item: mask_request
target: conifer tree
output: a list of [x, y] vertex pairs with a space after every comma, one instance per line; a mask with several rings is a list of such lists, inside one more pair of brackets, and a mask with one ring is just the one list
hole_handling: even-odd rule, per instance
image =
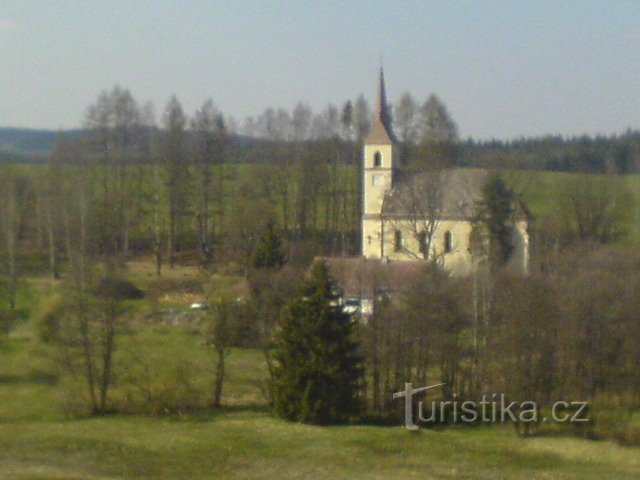
[[489, 258], [492, 269], [496, 269], [506, 264], [514, 249], [513, 227], [514, 205], [514, 193], [507, 185], [500, 174], [496, 173], [491, 175], [484, 184], [482, 188], [482, 195], [483, 207], [481, 211], [481, 216], [489, 236]]
[[273, 221], [268, 221], [262, 234], [251, 256], [251, 264], [253, 268], [264, 269], [278, 268], [285, 264], [286, 258], [282, 250], [282, 243], [280, 238], [276, 231], [275, 224]]
[[305, 282], [299, 295], [285, 307], [274, 353], [275, 364], [271, 384], [275, 412], [286, 419], [315, 424], [333, 424], [346, 422], [360, 411], [361, 405], [358, 395], [362, 372], [361, 361], [357, 353], [358, 344], [353, 337], [355, 325], [342, 310], [338, 302], [339, 294], [337, 287], [330, 277], [328, 268], [324, 260], [313, 263], [309, 280]]

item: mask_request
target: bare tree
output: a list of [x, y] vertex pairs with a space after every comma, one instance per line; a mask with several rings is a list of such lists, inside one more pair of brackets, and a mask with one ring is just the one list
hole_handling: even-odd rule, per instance
[[372, 121], [372, 113], [366, 98], [361, 93], [356, 100], [353, 110], [353, 126], [355, 130], [355, 139], [358, 144], [361, 144], [364, 138], [371, 129]]
[[404, 252], [413, 257], [428, 260], [436, 260], [438, 255], [433, 241], [444, 213], [444, 188], [448, 174], [446, 170], [438, 169], [430, 169], [415, 175], [411, 176], [385, 199], [386, 204], [383, 210], [388, 206], [393, 210], [388, 217], [389, 222], [396, 230], [402, 230], [406, 227], [418, 246], [418, 252], [405, 247]]
[[88, 159], [95, 158], [101, 167], [101, 208], [94, 213], [100, 217], [99, 225], [103, 228], [99, 237], [101, 250], [108, 255], [118, 252], [126, 253], [129, 245], [129, 231], [132, 224], [133, 186], [130, 180], [130, 166], [138, 153], [139, 134], [141, 119], [140, 110], [137, 103], [129, 91], [116, 85], [112, 90], [102, 92], [94, 104], [87, 109], [85, 124], [90, 132], [87, 144], [89, 149]]
[[342, 108], [341, 113], [340, 119], [341, 125], [342, 138], [347, 141], [352, 141], [354, 132], [354, 109], [352, 101], [348, 100]]
[[569, 240], [575, 239], [583, 242], [588, 241], [604, 243], [608, 243], [622, 236], [624, 219], [629, 210], [630, 199], [623, 178], [612, 174], [605, 176], [599, 176], [588, 174], [581, 174], [572, 180], [560, 197], [560, 205], [565, 216], [565, 230]]
[[225, 368], [225, 359], [229, 352], [239, 321], [241, 313], [239, 304], [232, 300], [227, 300], [217, 299], [211, 303], [211, 310], [204, 325], [204, 331], [205, 341], [206, 345], [213, 347], [215, 354], [215, 373], [211, 406], [216, 408], [221, 406], [222, 394], [226, 371]]
[[447, 108], [440, 98], [436, 94], [431, 94], [421, 107], [420, 111], [422, 118], [422, 142], [447, 142], [456, 141], [458, 137], [457, 127], [450, 115]]
[[418, 108], [417, 103], [409, 92], [405, 92], [401, 97], [398, 105], [394, 110], [394, 121], [396, 129], [399, 133], [399, 139], [401, 143], [413, 143], [417, 140], [418, 130], [417, 120]]
[[187, 212], [190, 177], [186, 149], [186, 134], [185, 130], [187, 121], [177, 97], [173, 96], [167, 105], [163, 120], [166, 131], [164, 135], [163, 150], [167, 175], [169, 210], [169, 233], [167, 241], [167, 250], [169, 258], [169, 265], [173, 268], [175, 253], [180, 249], [184, 222], [184, 218]]
[[298, 102], [295, 107], [291, 119], [291, 124], [293, 132], [293, 140], [300, 142], [308, 139], [311, 131], [311, 124], [313, 116], [313, 113], [311, 109], [308, 105], [301, 102]]
[[340, 115], [337, 108], [330, 103], [321, 113], [313, 116], [311, 127], [311, 133], [310, 137], [316, 139], [334, 139], [339, 137], [341, 128], [340, 119]]
[[17, 253], [19, 231], [20, 225], [19, 208], [18, 203], [19, 187], [16, 176], [9, 169], [9, 167], [4, 167], [5, 170], [2, 181], [0, 199], [0, 225], [2, 228], [6, 253], [5, 258], [6, 267], [5, 269], [8, 287], [8, 298], [9, 308], [13, 311], [16, 307], [16, 301], [18, 286]]
[[[211, 210], [211, 203], [213, 195], [214, 175], [222, 176], [224, 173], [221, 167], [224, 160], [224, 153], [226, 130], [223, 116], [217, 110], [210, 99], [196, 113], [192, 124], [195, 135], [195, 159], [197, 168], [199, 193], [197, 202], [196, 211], [202, 259], [202, 266], [207, 267], [213, 259], [213, 216]], [[214, 166], [219, 168], [214, 173]]]
[[417, 160], [420, 167], [439, 168], [452, 166], [456, 161], [458, 154], [458, 133], [456, 125], [444, 104], [436, 95], [432, 94], [422, 106], [420, 110], [421, 118], [421, 132]]

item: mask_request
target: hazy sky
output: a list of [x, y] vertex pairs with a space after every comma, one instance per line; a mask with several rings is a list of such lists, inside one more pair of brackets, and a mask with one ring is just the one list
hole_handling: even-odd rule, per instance
[[445, 101], [464, 136], [508, 138], [545, 134], [613, 133], [640, 126], [640, 0], [624, 1], [390, 1], [227, 1], [198, 0], [0, 1], [0, 126], [67, 128], [81, 126], [86, 108], [101, 91], [117, 84], [129, 88], [139, 101], [153, 100], [160, 114], [171, 94], [176, 93], [189, 115], [209, 97], [226, 113], [240, 120], [269, 106], [292, 108], [298, 100], [306, 101], [317, 111], [330, 102], [338, 104], [363, 92], [373, 103], [379, 59], [383, 55], [389, 100], [394, 103], [406, 89], [422, 102], [433, 91]]

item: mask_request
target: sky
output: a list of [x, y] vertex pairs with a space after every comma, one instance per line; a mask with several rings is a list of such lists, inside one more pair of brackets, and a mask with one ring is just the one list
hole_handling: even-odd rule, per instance
[[267, 106], [291, 109], [302, 100], [318, 112], [330, 102], [339, 106], [363, 92], [373, 105], [381, 57], [384, 66], [389, 102], [395, 102], [407, 90], [421, 103], [433, 92], [445, 102], [463, 137], [504, 139], [551, 134], [573, 135], [621, 133], [628, 128], [640, 129], [640, 0], [521, 1], [376, 1], [312, 1], [112, 0], [0, 1], [0, 126], [64, 129], [82, 126], [86, 109], [102, 91], [117, 84], [129, 89], [139, 102], [153, 101], [159, 117], [170, 97], [175, 93], [189, 115], [210, 97], [223, 112], [241, 122], [245, 117], [259, 115]]

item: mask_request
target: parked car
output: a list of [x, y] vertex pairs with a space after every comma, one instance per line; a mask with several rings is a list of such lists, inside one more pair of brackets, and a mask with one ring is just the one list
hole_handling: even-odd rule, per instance
[[190, 309], [195, 310], [204, 310], [208, 309], [208, 303], [204, 300], [197, 300], [199, 301], [195, 301], [190, 305]]

